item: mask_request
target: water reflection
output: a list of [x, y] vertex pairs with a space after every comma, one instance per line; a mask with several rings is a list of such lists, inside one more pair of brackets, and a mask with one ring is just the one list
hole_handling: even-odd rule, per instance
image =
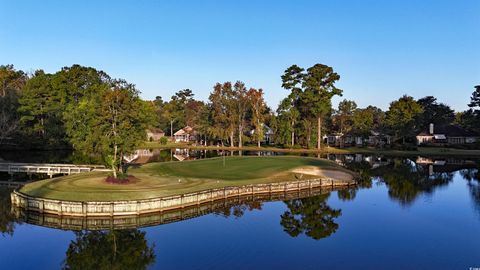
[[467, 186], [469, 190], [472, 199], [473, 205], [479, 215], [480, 215], [480, 170], [478, 169], [464, 169], [460, 171], [460, 173], [463, 178], [467, 180]]
[[119, 229], [127, 229], [160, 225], [177, 222], [184, 220], [195, 218], [212, 213], [224, 217], [241, 217], [248, 211], [257, 210], [261, 210], [263, 202], [282, 201], [311, 197], [328, 193], [333, 189], [323, 188], [315, 188], [289, 192], [285, 192], [266, 194], [260, 194], [248, 195], [237, 197], [232, 197], [222, 200], [218, 200], [192, 206], [157, 213], [138, 215], [118, 216], [86, 217], [64, 216], [45, 214], [32, 211], [26, 211], [22, 208], [14, 206], [12, 209], [15, 219], [24, 221], [27, 223], [41, 226], [66, 230], [96, 230]]
[[390, 197], [405, 206], [411, 205], [420, 194], [432, 194], [436, 188], [448, 185], [453, 179], [453, 172], [441, 172], [429, 173], [429, 171], [422, 166], [414, 163], [407, 159], [395, 159], [391, 164], [375, 169], [373, 173], [387, 185], [388, 189], [388, 193]]
[[327, 237], [336, 232], [339, 226], [335, 221], [341, 214], [341, 209], [332, 209], [327, 203], [330, 193], [314, 197], [299, 199], [285, 202], [288, 209], [285, 213], [281, 215], [281, 219], [280, 223], [286, 233], [293, 237], [297, 237], [298, 235], [303, 234], [316, 240], [317, 240]]
[[219, 215], [225, 217], [234, 217], [239, 218], [241, 217], [247, 212], [255, 210], [261, 210], [263, 205], [263, 202], [259, 201], [248, 201], [250, 202], [240, 203], [242, 204], [237, 204], [231, 207], [225, 207], [218, 210], [214, 211], [214, 214]]
[[13, 190], [9, 188], [0, 187], [0, 233], [3, 235], [8, 235], [12, 236], [14, 232], [16, 224], [18, 221], [16, 217], [11, 210], [11, 205], [10, 194]]
[[155, 262], [154, 245], [149, 245], [145, 237], [145, 233], [135, 229], [127, 230], [95, 231], [79, 231], [75, 232], [76, 239], [69, 244], [63, 264], [64, 269], [136, 269], [147, 269], [147, 267]]
[[[338, 192], [339, 199], [346, 201], [355, 199], [357, 190], [364, 188], [371, 188], [373, 179], [376, 179], [385, 184], [388, 188], [389, 197], [403, 206], [409, 206], [413, 204], [420, 195], [431, 195], [436, 189], [446, 186], [453, 181], [455, 173], [459, 171], [465, 179], [474, 179], [474, 173], [467, 171], [472, 169], [476, 171], [478, 167], [477, 161], [469, 159], [441, 158], [425, 158], [421, 157], [413, 158], [398, 158], [356, 154], [357, 155], [329, 155], [329, 159], [348, 168], [349, 169], [358, 173], [360, 181], [358, 185], [349, 189]], [[469, 180], [469, 185], [473, 188]]]

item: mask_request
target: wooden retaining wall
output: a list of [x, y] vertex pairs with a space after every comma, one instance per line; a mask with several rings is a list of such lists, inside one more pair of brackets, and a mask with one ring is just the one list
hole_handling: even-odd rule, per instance
[[292, 200], [321, 195], [330, 192], [335, 189], [325, 187], [323, 188], [316, 188], [287, 192], [249, 195], [208, 202], [197, 205], [160, 212], [140, 215], [116, 216], [100, 216], [96, 217], [74, 216], [63, 216], [41, 213], [33, 211], [26, 211], [22, 208], [14, 207], [12, 209], [18, 221], [41, 226], [65, 230], [97, 230], [126, 229], [153, 226], [172, 223], [190, 219], [217, 212], [221, 214], [224, 210], [235, 206], [246, 205], [271, 201]]
[[29, 196], [18, 191], [11, 192], [11, 197], [12, 205], [22, 208], [28, 211], [34, 211], [42, 213], [59, 215], [74, 216], [114, 216], [137, 215], [176, 209], [218, 200], [223, 200], [227, 198], [249, 195], [279, 193], [307, 189], [326, 187], [334, 187], [354, 185], [356, 181], [344, 181], [332, 179], [311, 179], [289, 182], [285, 182], [228, 187], [178, 195], [158, 198], [128, 201], [94, 201], [84, 202], [55, 200]]

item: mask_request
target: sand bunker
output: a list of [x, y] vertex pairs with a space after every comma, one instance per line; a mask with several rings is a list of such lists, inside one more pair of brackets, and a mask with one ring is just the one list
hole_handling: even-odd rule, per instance
[[302, 167], [291, 170], [291, 172], [300, 174], [311, 175], [322, 177], [335, 179], [340, 180], [349, 181], [353, 180], [353, 176], [349, 173], [341, 171], [335, 170], [321, 169], [317, 167]]

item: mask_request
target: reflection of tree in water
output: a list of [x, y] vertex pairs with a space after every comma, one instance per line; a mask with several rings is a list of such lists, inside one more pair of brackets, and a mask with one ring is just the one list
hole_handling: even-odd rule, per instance
[[235, 205], [230, 207], [226, 207], [220, 210], [214, 212], [215, 214], [220, 215], [225, 217], [229, 217], [233, 216], [239, 218], [237, 217], [242, 217], [245, 213], [247, 211], [252, 211], [256, 209], [261, 211], [262, 207], [262, 203], [259, 201], [250, 201], [252, 202], [247, 202], [240, 204]]
[[414, 163], [407, 159], [395, 159], [394, 162], [386, 166], [383, 166], [373, 170], [373, 174], [378, 177], [383, 182], [387, 185], [389, 196], [395, 200], [406, 206], [411, 205], [420, 194], [431, 194], [436, 188], [448, 185], [453, 180], [454, 172], [442, 172], [430, 174], [429, 173], [428, 169]]
[[346, 166], [349, 170], [355, 171], [358, 175], [357, 182], [356, 186], [338, 190], [337, 193], [338, 198], [343, 201], [350, 201], [355, 199], [358, 190], [362, 188], [372, 188], [372, 171], [371, 164], [365, 161], [357, 162], [347, 163]]
[[153, 246], [149, 246], [145, 237], [145, 233], [135, 229], [130, 230], [98, 231], [84, 231], [76, 232], [76, 240], [71, 242], [66, 253], [66, 258], [64, 262], [64, 269], [95, 269], [99, 270], [106, 269], [145, 269], [155, 261]]
[[339, 226], [334, 220], [341, 215], [341, 209], [332, 209], [327, 203], [330, 193], [319, 196], [288, 201], [285, 202], [288, 208], [288, 209], [285, 213], [281, 215], [281, 222], [280, 222], [284, 229], [290, 236], [295, 237], [303, 233], [304, 234], [316, 240], [327, 237], [336, 232]]
[[12, 213], [11, 204], [10, 194], [13, 190], [9, 188], [0, 187], [0, 233], [3, 235], [7, 234], [12, 236], [15, 228], [15, 224], [17, 221], [14, 214]]
[[460, 171], [460, 173], [465, 180], [467, 180], [467, 185], [476, 210], [480, 213], [480, 170], [478, 169], [465, 169]]

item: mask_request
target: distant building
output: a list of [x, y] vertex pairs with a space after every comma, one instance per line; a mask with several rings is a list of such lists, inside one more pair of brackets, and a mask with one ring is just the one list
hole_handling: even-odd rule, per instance
[[[274, 133], [272, 129], [268, 126], [264, 124], [262, 124], [264, 130], [263, 131], [263, 139], [261, 142], [261, 143], [266, 144], [273, 144], [274, 142]], [[255, 133], [255, 129], [253, 129], [249, 132], [252, 137]], [[255, 139], [254, 141], [256, 141]]]
[[421, 132], [416, 136], [417, 144], [420, 145], [424, 144], [441, 145], [449, 144], [452, 145], [471, 144], [479, 141], [480, 135], [474, 132], [466, 130], [460, 126], [454, 125], [446, 125], [436, 126], [433, 124], [429, 124], [429, 129]]
[[156, 128], [151, 128], [146, 130], [147, 138], [148, 141], [156, 141], [160, 140], [160, 138], [165, 136], [165, 132], [160, 129]]
[[391, 145], [391, 136], [380, 132], [375, 131], [371, 131], [369, 136], [368, 139], [368, 144], [369, 146], [378, 147], [382, 147]]
[[368, 146], [381, 147], [391, 144], [391, 136], [378, 132], [372, 131], [369, 136], [364, 136], [357, 134], [353, 133], [342, 134], [344, 133], [335, 133], [324, 136], [324, 142], [330, 146], [339, 147], [351, 147], [355, 146], [359, 147], [364, 146], [368, 144]]
[[183, 128], [174, 133], [174, 136], [175, 142], [187, 142], [196, 141], [197, 139], [197, 133], [192, 127], [188, 126], [187, 126]]

